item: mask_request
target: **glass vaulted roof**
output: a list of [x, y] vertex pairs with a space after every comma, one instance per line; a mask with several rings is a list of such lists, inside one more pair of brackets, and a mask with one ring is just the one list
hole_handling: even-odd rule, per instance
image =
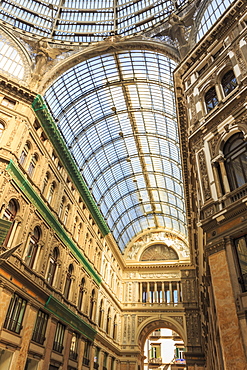
[[176, 64], [164, 55], [148, 51], [127, 51], [99, 56], [83, 62], [72, 68], [58, 78], [45, 94], [45, 98], [70, 150], [77, 164], [121, 249], [125, 247], [131, 239], [143, 230], [161, 227], [167, 230], [174, 231], [182, 235], [186, 235], [185, 215], [179, 142], [177, 128], [172, 73]]
[[191, 0], [160, 0], [156, 1], [144, 0], [127, 1], [125, 0], [52, 0], [48, 1], [34, 0], [0, 0], [0, 19], [9, 23], [16, 27], [28, 32], [53, 39], [74, 42], [86, 42], [99, 41], [108, 36], [115, 34], [124, 35], [128, 35], [145, 30], [165, 20], [173, 11], [179, 11], [185, 6], [191, 2]]

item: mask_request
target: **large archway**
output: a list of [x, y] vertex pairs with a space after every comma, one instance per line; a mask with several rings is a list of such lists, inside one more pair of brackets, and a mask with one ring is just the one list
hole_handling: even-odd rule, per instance
[[176, 318], [168, 317], [166, 318], [162, 318], [154, 320], [154, 319], [147, 320], [141, 325], [139, 330], [137, 334], [137, 340], [141, 353], [141, 364], [139, 365], [141, 370], [145, 370], [144, 363], [144, 359], [146, 359], [146, 351], [144, 351], [145, 344], [147, 340], [151, 336], [155, 337], [155, 330], [157, 333], [157, 329], [169, 329], [173, 332], [177, 333], [178, 337], [180, 337], [184, 347], [186, 347], [187, 338], [185, 331], [183, 327], [183, 322], [179, 323]]

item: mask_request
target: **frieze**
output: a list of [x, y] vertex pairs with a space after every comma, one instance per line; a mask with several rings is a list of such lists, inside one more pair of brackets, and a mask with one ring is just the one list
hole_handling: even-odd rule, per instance
[[189, 247], [181, 240], [177, 238], [174, 234], [166, 232], [161, 232], [157, 233], [150, 233], [143, 236], [131, 246], [127, 254], [127, 259], [135, 259], [140, 249], [146, 246], [155, 241], [163, 242], [169, 247], [173, 247], [183, 258], [189, 257]]
[[20, 149], [20, 148], [23, 144], [24, 139], [27, 135], [28, 128], [26, 123], [26, 125], [24, 129], [20, 139], [18, 145], [16, 149], [16, 153], [18, 153]]
[[179, 279], [180, 277], [180, 272], [176, 272], [172, 273], [148, 273], [140, 274], [140, 277], [144, 279], [154, 279], [154, 278], [158, 279], [162, 278], [171, 280], [172, 279]]
[[15, 120], [14, 127], [9, 136], [9, 138], [6, 144], [7, 147], [10, 147], [13, 142], [13, 140], [16, 134], [17, 130], [20, 126], [20, 124], [22, 121], [23, 120], [19, 117], [15, 117]]
[[217, 135], [216, 135], [209, 141], [209, 145], [211, 156], [211, 157], [215, 157], [218, 153], [216, 153], [216, 148], [218, 140], [219, 140], [219, 136]]
[[210, 199], [211, 199], [211, 194], [210, 187], [207, 170], [206, 163], [205, 155], [204, 150], [201, 150], [198, 154], [199, 166], [201, 178], [201, 182], [204, 199], [206, 201]]
[[178, 322], [183, 328], [184, 326], [183, 316], [173, 316], [172, 318]]
[[204, 219], [211, 217], [213, 214], [214, 216], [215, 210], [215, 205], [213, 205], [209, 207], [203, 211], [204, 217]]
[[138, 326], [150, 316], [138, 316], [138, 325], [136, 326]]
[[186, 313], [187, 334], [188, 338], [188, 344], [197, 345], [199, 344], [199, 313], [196, 311], [191, 311], [188, 313]]
[[242, 76], [245, 77], [247, 74], [247, 67], [242, 55], [242, 54], [239, 47], [236, 44], [234, 48], [233, 46], [233, 51], [237, 60]]
[[193, 152], [195, 153], [202, 149], [204, 144], [203, 142], [203, 138], [202, 133], [199, 138], [194, 142], [193, 143]]
[[209, 244], [211, 245], [206, 245], [205, 249], [205, 253], [206, 257], [208, 257], [213, 254], [217, 253], [225, 249], [225, 245], [224, 241], [222, 241], [213, 245]]
[[190, 124], [195, 124], [195, 123], [197, 120], [197, 116], [195, 106], [195, 98], [193, 94], [192, 93], [189, 97], [190, 106], [191, 112], [191, 116], [192, 116]]

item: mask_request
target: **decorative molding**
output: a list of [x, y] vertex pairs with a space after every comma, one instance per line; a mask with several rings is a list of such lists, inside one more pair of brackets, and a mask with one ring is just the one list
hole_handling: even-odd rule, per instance
[[138, 257], [139, 252], [145, 248], [146, 247], [150, 247], [150, 244], [156, 244], [159, 242], [164, 243], [167, 247], [171, 247], [172, 248], [177, 252], [179, 256], [182, 256], [182, 258], [187, 258], [191, 255], [190, 254], [189, 248], [187, 244], [172, 233], [166, 232], [155, 232], [157, 233], [152, 233], [146, 234], [138, 239], [127, 251], [127, 254], [126, 259], [129, 260], [137, 259]]
[[83, 336], [88, 338], [89, 340], [93, 341], [97, 333], [97, 331], [69, 309], [59, 301], [55, 299], [51, 294], [46, 302], [44, 307], [53, 314], [64, 322], [65, 322], [70, 326], [74, 328], [75, 330], [80, 332]]
[[206, 257], [208, 257], [213, 254], [217, 253], [225, 249], [225, 244], [224, 240], [221, 241], [213, 245], [212, 244], [208, 245], [205, 246], [205, 253]]
[[18, 168], [14, 164], [11, 159], [6, 169], [9, 174], [18, 186], [36, 208], [41, 215], [51, 227], [52, 227], [59, 237], [69, 249], [75, 257], [76, 259], [80, 261], [86, 270], [92, 277], [97, 284], [101, 284], [101, 279], [99, 275], [95, 271], [91, 264], [85, 258], [76, 245], [70, 238], [60, 223], [54, 215], [50, 211], [46, 205], [36, 193], [31, 185]]
[[207, 200], [211, 199], [211, 192], [210, 187], [207, 170], [206, 163], [205, 155], [204, 150], [201, 150], [198, 154], [199, 167], [201, 178], [201, 183], [204, 199], [205, 201], [209, 201]]
[[48, 136], [56, 151], [59, 156], [61, 161], [66, 169], [88, 208], [96, 222], [104, 237], [106, 235], [111, 232], [110, 231], [104, 220], [102, 215], [99, 210], [96, 204], [73, 159], [65, 143], [54, 122], [52, 117], [49, 112], [46, 106], [42, 97], [39, 94], [33, 101], [32, 107], [35, 113], [39, 119], [42, 126]]

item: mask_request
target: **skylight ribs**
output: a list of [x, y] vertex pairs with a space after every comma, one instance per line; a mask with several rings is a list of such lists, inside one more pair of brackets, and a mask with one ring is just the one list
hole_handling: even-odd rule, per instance
[[135, 1], [103, 0], [55, 0], [51, 1], [27, 0], [2, 0], [1, 3], [2, 12], [0, 14], [0, 19], [7, 22], [20, 29], [56, 40], [61, 40], [69, 42], [81, 42], [85, 43], [99, 41], [109, 36], [118, 34], [125, 35], [146, 30], [159, 22], [164, 22], [173, 11], [180, 9], [192, 0], [185, 0], [175, 3], [171, 0], [150, 2], [141, 0]]
[[[132, 101], [129, 94], [128, 87], [126, 87], [123, 83], [123, 87], [122, 85], [123, 90], [124, 98], [126, 102], [126, 106], [130, 108], [129, 111], [129, 117], [133, 131], [133, 134], [136, 146], [138, 150], [138, 154], [141, 165], [144, 178], [145, 180], [147, 190], [151, 187], [149, 177], [147, 174], [147, 171], [145, 162], [143, 159], [144, 154], [142, 150], [141, 142], [139, 138], [138, 126], [136, 122], [135, 118], [132, 113]], [[155, 213], [154, 199], [152, 194], [153, 193], [148, 190], [149, 196], [150, 201], [153, 213], [154, 213], [155, 225], [158, 229], [159, 225], [158, 222], [156, 218]], [[121, 68], [117, 54], [115, 54], [116, 64], [118, 68], [121, 81], [123, 78]]]
[[185, 212], [184, 208], [180, 157], [173, 91], [172, 73], [175, 63], [163, 55], [147, 51], [137, 51], [133, 50], [95, 57], [72, 68], [61, 76], [46, 93], [46, 98], [52, 110], [59, 119], [58, 127], [62, 131], [69, 149], [77, 162], [78, 166], [120, 247], [124, 248], [131, 239], [145, 229], [161, 227], [165, 229], [186, 235]]

